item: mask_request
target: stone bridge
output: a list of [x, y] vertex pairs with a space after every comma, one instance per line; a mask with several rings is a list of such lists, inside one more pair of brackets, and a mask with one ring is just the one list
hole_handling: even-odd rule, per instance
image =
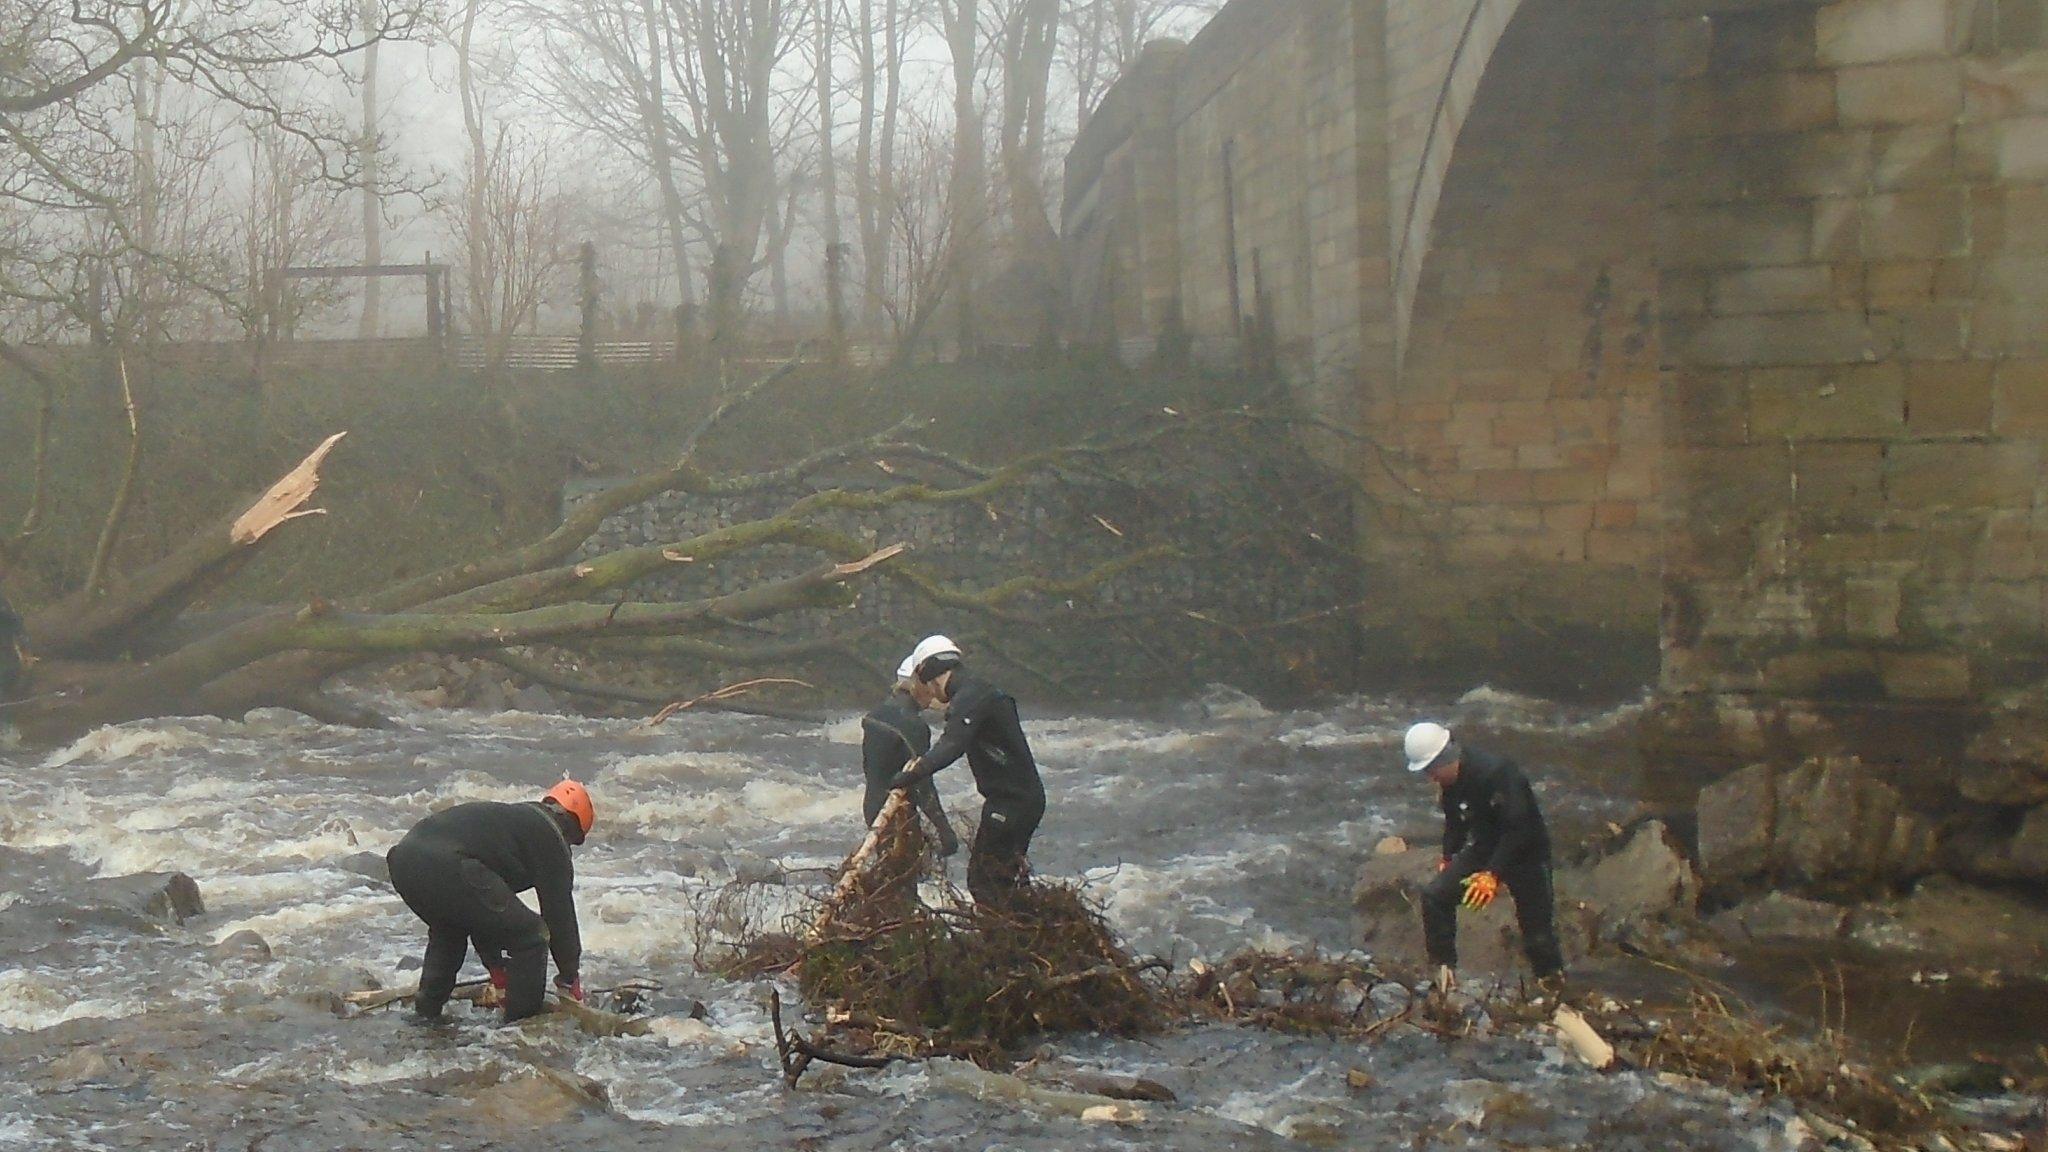
[[1152, 44], [1085, 128], [1067, 162], [1065, 216], [1073, 308], [1087, 339], [1123, 353], [1274, 370], [1324, 430], [1314, 449], [1354, 477], [1365, 497], [1359, 535], [1375, 602], [1366, 642], [1387, 681], [1520, 684], [1552, 691], [1656, 683], [1666, 744], [1735, 749], [1790, 732], [1857, 731], [1882, 752], [1959, 739], [1983, 703], [2042, 679], [2048, 538], [2043, 479], [2048, 384], [2048, 0], [1234, 0], [1192, 41]]

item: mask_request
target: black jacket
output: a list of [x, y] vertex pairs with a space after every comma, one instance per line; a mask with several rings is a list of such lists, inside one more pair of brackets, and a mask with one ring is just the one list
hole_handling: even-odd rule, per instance
[[952, 675], [946, 725], [942, 734], [920, 761], [920, 774], [927, 777], [966, 756], [978, 790], [986, 802], [1007, 811], [1043, 813], [1045, 795], [1032, 752], [1024, 735], [1014, 699], [989, 682], [957, 669]]
[[431, 814], [414, 826], [405, 839], [425, 848], [445, 850], [459, 857], [474, 859], [500, 877], [516, 893], [531, 889], [537, 892], [559, 978], [566, 984], [577, 979], [581, 948], [573, 891], [573, 868], [568, 841], [556, 818], [538, 803], [471, 802]]
[[888, 700], [862, 718], [862, 750], [866, 792], [864, 799], [865, 821], [871, 825], [887, 797], [890, 783], [912, 758], [924, 756], [932, 745], [932, 731], [913, 701], [903, 693], [893, 692]]
[[1550, 844], [1546, 825], [1528, 779], [1512, 760], [1467, 748], [1462, 751], [1458, 779], [1440, 795], [1445, 824], [1442, 855], [1454, 859], [1453, 869], [1499, 871], [1513, 864], [1550, 861]]

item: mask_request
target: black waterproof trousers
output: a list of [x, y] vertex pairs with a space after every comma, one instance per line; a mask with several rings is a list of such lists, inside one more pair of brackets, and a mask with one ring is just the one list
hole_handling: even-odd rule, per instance
[[1023, 885], [1028, 874], [1027, 854], [1030, 842], [1043, 816], [1043, 805], [1001, 806], [989, 804], [984, 807], [969, 859], [967, 877], [969, 890], [978, 905], [998, 905], [1011, 892]]
[[[1509, 864], [1495, 873], [1513, 899], [1526, 957], [1538, 979], [1562, 973], [1564, 964], [1554, 924], [1554, 898], [1550, 862], [1546, 857]], [[1457, 914], [1464, 895], [1463, 879], [1483, 868], [1454, 862], [1452, 867], [1438, 874], [1422, 891], [1424, 937], [1429, 960], [1433, 964], [1457, 966]]]
[[508, 975], [504, 1019], [509, 1023], [539, 1013], [544, 1007], [547, 945], [542, 918], [520, 901], [501, 877], [476, 860], [431, 842], [403, 840], [391, 850], [387, 858], [392, 884], [409, 908], [428, 925], [428, 939], [414, 1011], [422, 1017], [437, 1018], [450, 996], [471, 942], [488, 968], [502, 962]]

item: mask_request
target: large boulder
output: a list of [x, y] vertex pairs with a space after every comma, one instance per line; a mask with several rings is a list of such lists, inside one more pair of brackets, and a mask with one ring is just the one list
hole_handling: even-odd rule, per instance
[[1853, 892], [1902, 884], [1927, 872], [1933, 862], [1934, 829], [1907, 806], [1897, 790], [1854, 758], [1814, 759], [1784, 774], [1760, 764], [1736, 773], [1702, 791], [1699, 802], [1700, 860], [1708, 882], [1723, 893], [1764, 885], [1804, 887], [1824, 892]]
[[1664, 822], [1652, 819], [1639, 824], [1619, 849], [1589, 865], [1561, 870], [1557, 877], [1560, 900], [1577, 902], [1597, 911], [1605, 923], [1612, 926], [1693, 914], [1702, 888], [1701, 879]]
[[1957, 771], [1957, 789], [1966, 799], [1979, 803], [2011, 807], [2029, 807], [2048, 803], [2048, 725], [2039, 713], [2027, 710], [2003, 712], [1968, 746], [1967, 759]]

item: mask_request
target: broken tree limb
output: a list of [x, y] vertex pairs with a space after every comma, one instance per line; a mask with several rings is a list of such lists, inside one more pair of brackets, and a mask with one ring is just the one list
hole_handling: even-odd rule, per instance
[[[339, 612], [321, 604], [296, 612], [281, 610], [264, 613], [183, 647], [159, 659], [93, 685], [77, 697], [23, 709], [15, 725], [28, 739], [50, 741], [72, 738], [100, 725], [176, 711], [213, 679], [290, 649], [366, 655], [426, 651], [465, 652], [582, 636], [647, 634], [770, 616], [800, 608], [827, 605], [844, 596], [844, 585], [896, 553], [886, 548], [861, 562], [828, 565], [801, 575], [683, 604], [569, 604], [505, 614], [439, 615], [424, 612], [385, 615]], [[264, 698], [275, 700], [283, 689], [272, 687]]]
[[308, 477], [317, 482], [317, 467], [343, 434], [338, 433], [324, 441], [296, 467], [237, 513], [194, 535], [184, 545], [129, 579], [121, 588], [100, 599], [78, 593], [31, 615], [27, 625], [40, 653], [57, 657], [87, 658], [109, 656], [134, 644], [139, 632], [173, 617], [240, 567], [283, 518], [274, 519], [262, 532], [250, 537], [244, 521], [260, 507], [276, 510], [284, 492], [299, 492], [301, 503], [314, 493]]
[[97, 599], [103, 594], [112, 552], [124, 525], [141, 462], [142, 442], [137, 408], [124, 357], [118, 359], [121, 394], [128, 428], [129, 442], [123, 470], [102, 527], [83, 589], [84, 596], [89, 600]]
[[1580, 1060], [1597, 1071], [1603, 1071], [1613, 1066], [1615, 1059], [1615, 1049], [1597, 1033], [1582, 1016], [1568, 1006], [1560, 1005], [1555, 1012], [1553, 1023], [1568, 1046]]
[[881, 846], [897, 833], [897, 826], [907, 821], [916, 821], [915, 810], [905, 790], [892, 790], [863, 841], [844, 863], [833, 891], [806, 933], [807, 942], [814, 944], [822, 939], [835, 920], [839, 911], [857, 892], [871, 863], [879, 858]]
[[[505, 668], [515, 675], [532, 683], [558, 691], [597, 700], [644, 705], [659, 708], [678, 700], [679, 694], [675, 692], [630, 688], [564, 675], [538, 662], [503, 652], [482, 653], [481, 658]], [[706, 709], [809, 722], [817, 719], [813, 714], [728, 699], [699, 698], [699, 703]]]
[[811, 689], [813, 685], [799, 679], [776, 677], [763, 677], [731, 684], [692, 698], [672, 700], [641, 726], [647, 729], [659, 726], [678, 713], [704, 703], [721, 703], [744, 695], [756, 688], [775, 685], [796, 686]]
[[303, 515], [324, 514], [324, 510], [302, 508], [317, 491], [319, 480], [318, 467], [347, 432], [337, 432], [326, 439], [296, 466], [277, 481], [234, 521], [229, 532], [231, 541], [238, 545], [251, 544], [261, 539], [282, 523]]
[[14, 366], [38, 386], [40, 395], [32, 453], [32, 474], [29, 504], [12, 539], [17, 542], [30, 538], [40, 530], [48, 486], [49, 448], [56, 407], [57, 380], [33, 359], [5, 341], [0, 341], [0, 360]]

